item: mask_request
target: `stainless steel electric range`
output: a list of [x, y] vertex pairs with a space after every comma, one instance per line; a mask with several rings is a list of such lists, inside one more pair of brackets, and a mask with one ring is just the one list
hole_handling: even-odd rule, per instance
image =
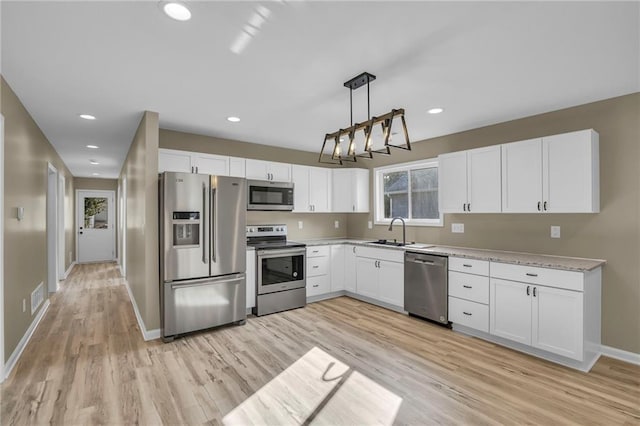
[[252, 312], [258, 316], [306, 306], [306, 286], [305, 263], [306, 245], [302, 243], [287, 241], [287, 226], [283, 224], [276, 225], [250, 225], [246, 227], [247, 245], [256, 248], [256, 305]]

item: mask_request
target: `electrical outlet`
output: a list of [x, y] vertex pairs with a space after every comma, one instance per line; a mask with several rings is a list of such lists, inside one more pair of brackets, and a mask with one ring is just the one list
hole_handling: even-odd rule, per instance
[[373, 227], [372, 221], [368, 221], [368, 229], [372, 229]]
[[303, 221], [298, 221], [298, 229], [303, 229]]
[[561, 238], [561, 230], [560, 226], [551, 226], [550, 234], [551, 238]]
[[464, 233], [464, 224], [462, 223], [452, 223], [451, 228], [451, 232], [454, 233]]
[[24, 314], [26, 311], [26, 299], [23, 299], [22, 304], [22, 310]]
[[334, 226], [337, 230], [340, 226], [339, 221], [336, 220], [334, 223]]

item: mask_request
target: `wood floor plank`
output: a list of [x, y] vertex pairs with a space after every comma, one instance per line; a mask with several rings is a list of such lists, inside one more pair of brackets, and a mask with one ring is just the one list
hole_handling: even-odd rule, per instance
[[[1, 386], [0, 423], [10, 425], [41, 424], [199, 424], [222, 425], [226, 416], [255, 394], [259, 401], [294, 401], [311, 391], [304, 372], [295, 374], [292, 383], [282, 382], [283, 372], [311, 351], [320, 351], [349, 367], [352, 379], [330, 393], [305, 424], [388, 424], [392, 417], [395, 424], [471, 424], [475, 425], [520, 424], [640, 424], [640, 367], [604, 357], [586, 374], [449, 330], [436, 325], [345, 297], [315, 303], [301, 309], [260, 317], [250, 317], [245, 326], [231, 326], [189, 335], [169, 343], [143, 341], [117, 264], [78, 265], [51, 300], [51, 306], [9, 378]], [[250, 423], [279, 423], [276, 409], [258, 404], [245, 409]], [[276, 377], [286, 389], [287, 398], [272, 398], [261, 394]], [[394, 398], [400, 398], [399, 409], [395, 411]], [[368, 400], [375, 409], [366, 409]]]

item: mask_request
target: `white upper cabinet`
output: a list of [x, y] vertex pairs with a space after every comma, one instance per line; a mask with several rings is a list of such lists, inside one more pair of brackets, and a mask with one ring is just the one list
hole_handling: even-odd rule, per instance
[[216, 175], [225, 176], [229, 176], [229, 157], [217, 155], [194, 153], [192, 156], [192, 164], [195, 168], [195, 173]]
[[291, 164], [282, 163], [258, 160], [250, 159], [246, 159], [246, 179], [253, 179], [283, 182], [291, 182]]
[[524, 213], [537, 212], [568, 213], [599, 213], [599, 138], [598, 133], [590, 129], [502, 145], [502, 212]]
[[332, 188], [332, 212], [369, 212], [369, 171], [366, 169], [340, 169], [336, 168], [331, 170], [333, 179]]
[[159, 149], [158, 166], [159, 173], [165, 172], [178, 172], [191, 173], [192, 171], [191, 156], [192, 153], [183, 151], [164, 149]]
[[236, 177], [242, 177], [242, 178], [246, 177], [245, 164], [246, 159], [235, 157], [229, 157], [229, 176]]
[[501, 153], [500, 146], [490, 146], [490, 147], [439, 155], [439, 177], [440, 211], [446, 213], [470, 212], [483, 213], [501, 212]]
[[167, 171], [175, 172], [196, 173], [229, 176], [229, 157], [225, 156], [167, 149], [159, 149], [158, 164], [158, 168], [160, 173]]
[[297, 165], [292, 165], [292, 180], [295, 185], [294, 192], [294, 212], [331, 212], [330, 206], [331, 198], [330, 196], [332, 176], [331, 169], [316, 167]]

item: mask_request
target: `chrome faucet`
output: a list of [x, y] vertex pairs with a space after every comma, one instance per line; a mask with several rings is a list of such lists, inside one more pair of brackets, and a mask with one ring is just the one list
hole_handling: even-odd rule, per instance
[[390, 231], [392, 231], [393, 224], [396, 220], [400, 220], [402, 223], [402, 227], [403, 239], [402, 244], [403, 246], [406, 245], [406, 227], [405, 220], [401, 217], [393, 217], [393, 218], [388, 229]]

